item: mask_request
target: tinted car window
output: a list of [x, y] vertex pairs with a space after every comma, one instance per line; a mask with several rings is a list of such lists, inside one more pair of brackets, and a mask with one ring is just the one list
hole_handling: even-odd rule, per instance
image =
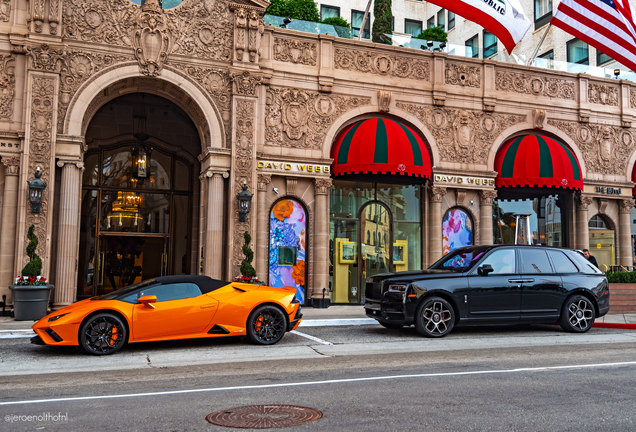
[[428, 268], [433, 269], [440, 269], [464, 271], [471, 268], [484, 254], [488, 250], [482, 247], [476, 248], [467, 247], [465, 248], [458, 249], [449, 253]]
[[602, 274], [602, 272], [595, 266], [588, 261], [581, 253], [574, 251], [568, 251], [567, 255], [568, 255], [581, 270], [581, 271], [585, 273], [589, 273]]
[[549, 250], [548, 253], [551, 259], [557, 273], [577, 273], [578, 269], [572, 262], [563, 252], [559, 251]]
[[490, 274], [507, 274], [516, 273], [515, 253], [514, 249], [501, 249], [495, 251], [490, 255], [484, 259], [484, 260], [480, 265], [482, 266], [487, 264], [491, 265], [494, 271]]
[[121, 300], [131, 303], [135, 303], [139, 297], [150, 295], [155, 295], [157, 298], [157, 302], [185, 299], [195, 297], [202, 294], [200, 289], [196, 284], [190, 283], [176, 283], [172, 284], [160, 285], [141, 290], [138, 292], [124, 298]]
[[524, 274], [553, 273], [553, 270], [549, 261], [545, 250], [539, 249], [520, 249], [519, 251], [521, 255], [522, 271]]

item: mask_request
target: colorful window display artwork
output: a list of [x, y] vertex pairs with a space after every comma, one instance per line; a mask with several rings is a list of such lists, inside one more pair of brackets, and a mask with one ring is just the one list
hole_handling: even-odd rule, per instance
[[289, 199], [285, 199], [277, 202], [272, 209], [270, 216], [270, 246], [269, 269], [269, 285], [278, 288], [286, 286], [296, 287], [296, 297], [303, 305], [305, 301], [306, 255], [306, 234], [307, 222], [306, 213], [303, 207], [299, 202]]
[[472, 221], [469, 215], [462, 209], [455, 208], [448, 211], [444, 217], [442, 226], [443, 234], [443, 255], [461, 247], [473, 245], [473, 234]]

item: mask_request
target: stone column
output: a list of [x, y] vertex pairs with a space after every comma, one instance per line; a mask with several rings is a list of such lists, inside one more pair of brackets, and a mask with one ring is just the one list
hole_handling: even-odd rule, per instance
[[17, 275], [14, 272], [14, 265], [17, 222], [17, 214], [19, 170], [20, 160], [19, 156], [9, 158], [3, 155], [2, 162], [5, 167], [4, 199], [2, 209], [2, 223], [0, 235], [0, 295], [7, 294], [7, 303], [12, 303], [11, 297], [11, 292], [7, 287], [13, 284]]
[[443, 198], [447, 191], [447, 188], [436, 186], [431, 186], [429, 190], [430, 209], [429, 210], [429, 259], [431, 264], [433, 263], [442, 257], [443, 248], [442, 237], [442, 216], [441, 203]]
[[257, 211], [257, 227], [256, 250], [256, 273], [259, 280], [267, 283], [268, 279], [269, 245], [269, 215], [267, 201], [267, 188], [271, 181], [271, 175], [267, 174], [258, 174]]
[[482, 190], [480, 193], [480, 240], [479, 244], [484, 245], [488, 245], [493, 244], [493, 227], [492, 202], [497, 196], [497, 190]]
[[625, 266], [634, 266], [632, 253], [631, 230], [631, 208], [633, 208], [635, 204], [635, 199], [622, 199], [619, 203], [619, 225], [618, 229], [619, 233], [618, 241], [619, 259], [619, 264]]
[[579, 194], [576, 199], [577, 214], [576, 215], [577, 248], [582, 250], [583, 249], [589, 249], [589, 226], [588, 207], [593, 201], [592, 197]]
[[81, 161], [68, 161], [60, 160], [56, 164], [62, 168], [59, 207], [59, 227], [57, 245], [57, 259], [53, 309], [58, 310], [75, 302], [77, 293], [77, 278], [76, 274], [78, 253], [78, 241], [77, 237], [78, 231], [81, 182], [81, 173], [84, 166]]
[[315, 204], [314, 227], [314, 242], [313, 246], [314, 250], [314, 284], [311, 296], [312, 298], [321, 299], [323, 296], [323, 288], [328, 289], [329, 281], [329, 194], [332, 181], [330, 178], [317, 178], [315, 181]]
[[206, 226], [205, 259], [204, 267], [206, 275], [216, 279], [223, 279], [222, 271], [223, 265], [223, 214], [225, 206], [224, 203], [224, 183], [223, 179], [230, 175], [226, 172], [216, 172], [209, 170], [206, 174], [208, 181], [207, 215]]

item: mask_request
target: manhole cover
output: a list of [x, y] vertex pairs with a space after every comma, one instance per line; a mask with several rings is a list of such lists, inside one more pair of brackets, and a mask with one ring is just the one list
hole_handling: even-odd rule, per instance
[[206, 418], [208, 422], [216, 425], [235, 428], [254, 429], [281, 428], [293, 426], [319, 419], [322, 417], [322, 412], [312, 408], [286, 405], [254, 405], [227, 409], [209, 414]]

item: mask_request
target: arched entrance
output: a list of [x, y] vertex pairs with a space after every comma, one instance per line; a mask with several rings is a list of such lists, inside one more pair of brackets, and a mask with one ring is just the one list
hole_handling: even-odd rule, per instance
[[194, 215], [198, 185], [196, 175], [200, 169], [196, 158], [201, 148], [199, 131], [185, 111], [176, 104], [162, 97], [146, 93], [132, 93], [110, 100], [96, 112], [87, 127], [86, 140], [88, 148], [84, 158], [85, 169], [83, 178], [78, 281], [78, 298], [109, 292], [146, 279], [164, 275], [196, 273], [197, 227]]
[[596, 257], [599, 269], [605, 272], [609, 270], [612, 266], [616, 264], [616, 238], [614, 225], [610, 219], [605, 216], [600, 214], [596, 214], [590, 218], [588, 223], [589, 233], [589, 252]]

